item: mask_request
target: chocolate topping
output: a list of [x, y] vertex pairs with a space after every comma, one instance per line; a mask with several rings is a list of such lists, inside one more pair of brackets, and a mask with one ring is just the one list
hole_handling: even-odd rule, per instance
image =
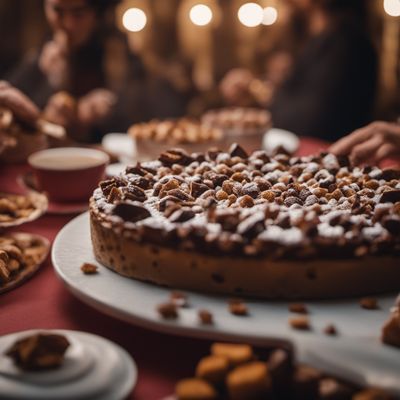
[[[94, 205], [101, 214], [105, 221], [133, 232], [133, 237], [151, 242], [203, 252], [236, 254], [246, 257], [266, 257], [277, 259], [330, 257], [335, 258], [364, 257], [370, 255], [397, 254], [400, 246], [400, 181], [396, 180], [397, 170], [383, 171], [375, 167], [364, 168], [352, 167], [346, 159], [328, 153], [309, 157], [291, 157], [283, 153], [270, 158], [261, 150], [249, 155], [238, 145], [234, 144], [227, 153], [213, 148], [205, 154], [187, 154], [184, 150], [175, 149], [164, 152], [158, 160], [126, 168], [126, 173], [101, 183], [94, 193]], [[130, 225], [121, 224], [120, 218]]]

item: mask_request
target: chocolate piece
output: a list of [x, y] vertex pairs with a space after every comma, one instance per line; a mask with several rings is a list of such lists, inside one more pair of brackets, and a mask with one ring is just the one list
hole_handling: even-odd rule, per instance
[[180, 208], [182, 209], [177, 210], [171, 214], [171, 215], [169, 218], [171, 222], [185, 222], [193, 218], [194, 218], [195, 214], [191, 209], [186, 209]]
[[161, 154], [159, 158], [159, 162], [160, 160], [164, 165], [171, 166], [174, 164], [184, 165], [188, 165], [195, 160], [184, 151], [180, 149], [172, 149]]
[[359, 303], [362, 308], [369, 310], [374, 310], [379, 309], [378, 303], [376, 298], [370, 297], [361, 298]]
[[381, 195], [380, 200], [379, 202], [382, 203], [390, 202], [391, 203], [399, 202], [400, 200], [400, 190], [388, 190], [390, 191], [386, 191]]
[[141, 188], [137, 186], [130, 184], [131, 185], [127, 186], [120, 190], [124, 199], [125, 200], [129, 200], [133, 201], [144, 202], [145, 201], [147, 197], [145, 191]]
[[396, 180], [400, 179], [400, 170], [398, 169], [393, 169], [387, 168], [389, 169], [384, 169], [381, 173], [379, 177], [379, 179], [383, 179], [387, 181]]
[[233, 143], [230, 148], [229, 151], [229, 155], [230, 153], [231, 157], [236, 157], [234, 156], [240, 157], [244, 159], [246, 159], [248, 158], [248, 154], [247, 153], [241, 146], [236, 143]]
[[53, 369], [58, 367], [63, 363], [65, 353], [70, 344], [68, 340], [63, 335], [39, 333], [39, 334], [32, 335], [19, 340], [12, 345], [5, 353], [8, 357], [12, 358], [15, 364], [22, 369], [35, 371]]
[[188, 301], [187, 295], [181, 292], [175, 291], [170, 293], [170, 301], [175, 305], [178, 307], [188, 307], [189, 304]]
[[235, 299], [231, 299], [229, 302], [229, 309], [230, 313], [239, 316], [244, 316], [248, 315], [248, 311], [247, 307], [241, 300]]
[[306, 314], [308, 314], [308, 310], [304, 303], [291, 303], [289, 306], [289, 311], [293, 313]]
[[92, 275], [98, 273], [98, 268], [96, 265], [89, 263], [83, 263], [80, 268], [81, 268], [81, 271], [85, 274]]
[[176, 304], [172, 302], [168, 302], [166, 303], [162, 303], [157, 306], [157, 310], [161, 317], [165, 319], [174, 319], [178, 318], [178, 312]]
[[200, 195], [209, 190], [209, 188], [207, 185], [195, 182], [191, 182], [190, 187], [190, 193], [194, 198], [198, 198]]
[[337, 335], [337, 331], [336, 327], [332, 324], [328, 324], [323, 330], [325, 334], [331, 336], [335, 336]]
[[113, 210], [113, 214], [118, 216], [122, 218], [123, 220], [131, 222], [136, 222], [147, 218], [151, 216], [151, 214], [148, 209], [144, 207], [141, 203], [137, 202], [120, 202], [115, 205]]
[[212, 313], [207, 310], [203, 309], [202, 309], [198, 311], [198, 313], [199, 319], [201, 324], [206, 325], [211, 325], [215, 322], [213, 322], [213, 317]]
[[294, 329], [298, 330], [302, 330], [307, 331], [311, 329], [310, 324], [308, 317], [302, 316], [303, 317], [290, 318], [289, 321], [290, 326]]

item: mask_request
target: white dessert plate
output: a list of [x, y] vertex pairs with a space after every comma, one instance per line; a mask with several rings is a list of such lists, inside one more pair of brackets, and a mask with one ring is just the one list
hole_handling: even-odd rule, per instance
[[106, 151], [107, 151], [118, 156], [120, 162], [128, 164], [135, 161], [136, 153], [136, 148], [134, 140], [126, 133], [108, 133], [103, 137], [102, 141], [102, 145]]
[[289, 131], [281, 129], [275, 128], [270, 128], [265, 134], [263, 138], [262, 146], [264, 150], [266, 150], [268, 154], [273, 154], [277, 148], [281, 148], [285, 149], [288, 153], [292, 154], [296, 152], [299, 146], [300, 141], [297, 135]]
[[[7, 335], [0, 338], [0, 397], [11, 400], [16, 399], [64, 400], [72, 399], [120, 400], [128, 397], [136, 383], [138, 374], [136, 365], [129, 354], [118, 345], [102, 337], [83, 332], [64, 330], [30, 330]], [[53, 370], [34, 372], [21, 370], [4, 354], [15, 341], [38, 332], [51, 333], [64, 335], [71, 344], [66, 352], [63, 364], [58, 368]]]
[[[178, 320], [163, 320], [156, 311], [157, 305], [168, 300], [171, 289], [129, 279], [121, 276], [104, 267], [95, 260], [92, 250], [89, 226], [89, 214], [85, 213], [75, 218], [60, 231], [53, 244], [52, 259], [56, 272], [73, 294], [86, 303], [100, 311], [125, 321], [159, 331], [180, 335], [221, 340], [244, 341], [258, 345], [269, 345], [288, 341], [294, 344], [297, 349], [299, 360], [310, 364], [346, 379], [352, 378], [356, 383], [380, 386], [400, 396], [400, 350], [380, 343], [379, 338], [381, 327], [388, 316], [395, 299], [395, 294], [378, 296], [379, 310], [366, 310], [361, 308], [357, 298], [332, 301], [318, 301], [306, 302], [310, 315], [313, 330], [309, 332], [294, 331], [288, 324], [288, 318], [295, 316], [289, 314], [287, 302], [275, 302], [252, 299], [246, 301], [250, 314], [244, 317], [235, 316], [229, 313], [227, 307], [228, 296], [220, 296], [188, 292], [190, 307], [180, 309]], [[212, 312], [215, 322], [211, 327], [199, 324], [197, 313], [198, 309], [207, 309]], [[79, 268], [83, 262], [95, 263], [100, 268], [96, 275], [84, 275]], [[329, 337], [322, 333], [325, 325], [334, 323], [340, 334], [336, 337]]]

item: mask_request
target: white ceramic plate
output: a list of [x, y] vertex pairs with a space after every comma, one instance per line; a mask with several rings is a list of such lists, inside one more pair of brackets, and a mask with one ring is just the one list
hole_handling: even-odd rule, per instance
[[106, 151], [107, 151], [118, 156], [120, 162], [128, 164], [134, 162], [136, 157], [136, 148], [134, 140], [126, 133], [109, 133], [104, 136], [102, 140], [102, 145]]
[[[9, 399], [36, 399], [41, 400], [50, 399], [54, 400], [81, 399], [112, 400], [120, 400], [126, 398], [131, 392], [137, 381], [137, 367], [129, 354], [118, 345], [102, 337], [83, 332], [64, 330], [32, 330], [7, 335], [0, 338], [0, 398]], [[16, 367], [10, 359], [3, 354], [17, 340], [38, 332], [53, 333], [64, 335], [70, 343], [64, 358], [64, 362], [59, 369], [37, 372], [31, 372], [23, 371]]]
[[[388, 317], [390, 309], [394, 302], [395, 295], [379, 296], [380, 310], [365, 310], [359, 307], [358, 299], [334, 301], [307, 302], [313, 327], [312, 332], [295, 331], [288, 326], [288, 302], [271, 302], [260, 300], [246, 300], [250, 312], [250, 316], [242, 317], [231, 315], [227, 310], [227, 301], [230, 297], [187, 292], [191, 307], [181, 309], [179, 318], [175, 321], [161, 319], [156, 311], [157, 305], [168, 300], [170, 293], [170, 289], [125, 278], [100, 265], [94, 258], [90, 238], [88, 212], [75, 218], [60, 231], [53, 245], [52, 258], [56, 272], [73, 294], [86, 303], [107, 314], [151, 329], [180, 335], [228, 340], [243, 341], [260, 345], [268, 345], [281, 341], [291, 341], [297, 348], [300, 361], [309, 363], [346, 379], [350, 377], [357, 383], [381, 386], [400, 395], [400, 350], [381, 344], [379, 338], [381, 326]], [[213, 313], [215, 321], [214, 326], [203, 326], [198, 323], [197, 312], [198, 308], [205, 308]], [[95, 275], [84, 275], [79, 268], [84, 261], [99, 265], [99, 273]], [[328, 337], [321, 332], [328, 323], [334, 323], [339, 332], [339, 337]]]

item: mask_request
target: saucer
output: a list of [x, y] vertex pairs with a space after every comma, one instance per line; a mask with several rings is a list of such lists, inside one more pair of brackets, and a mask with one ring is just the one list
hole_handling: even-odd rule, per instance
[[[127, 397], [131, 392], [137, 381], [137, 367], [130, 355], [122, 348], [109, 340], [93, 334], [69, 330], [31, 330], [11, 334], [0, 337], [0, 398], [41, 400], [80, 399], [119, 400]], [[59, 334], [65, 336], [70, 343], [65, 355], [63, 364], [57, 369], [46, 371], [24, 371], [16, 367], [10, 359], [4, 355], [14, 342], [23, 338], [38, 333]]]
[[[70, 202], [66, 203], [56, 202], [48, 198], [48, 207], [46, 212], [49, 214], [58, 215], [63, 215], [78, 214], [83, 212], [88, 209], [88, 201], [80, 202]], [[21, 187], [31, 192], [39, 193], [39, 191], [35, 177], [32, 171], [28, 171], [20, 175], [17, 179], [18, 182]], [[43, 192], [44, 196], [47, 194]]]

